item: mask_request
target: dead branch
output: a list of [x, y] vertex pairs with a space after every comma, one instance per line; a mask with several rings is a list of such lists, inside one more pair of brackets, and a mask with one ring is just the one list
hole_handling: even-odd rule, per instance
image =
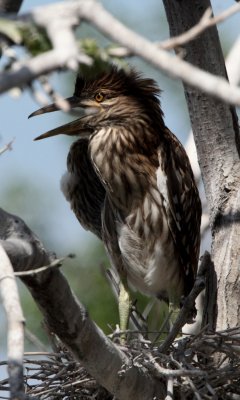
[[[198, 24], [188, 30], [182, 34], [175, 37], [170, 38], [161, 42], [155, 42], [156, 46], [160, 48], [165, 50], [169, 50], [174, 48], [179, 47], [190, 41], [195, 39], [198, 35], [202, 34], [205, 30], [224, 21], [231, 16], [239, 11], [239, 5], [233, 5], [233, 6], [224, 11], [216, 16], [212, 16], [212, 9], [208, 8], [204, 13]], [[129, 57], [133, 55], [127, 48], [121, 47], [117, 47], [108, 49], [108, 53], [113, 56], [120, 57]]]
[[141, 57], [173, 78], [182, 80], [186, 83], [199, 89], [230, 104], [240, 105], [240, 90], [236, 87], [230, 84], [223, 78], [215, 76], [198, 68], [163, 50], [158, 48], [157, 46], [126, 27], [105, 10], [102, 5], [94, 0], [79, 0], [78, 2], [72, 1], [45, 6], [38, 7], [30, 13], [21, 16], [21, 21], [32, 21], [38, 25], [46, 29], [53, 46], [53, 49], [30, 60], [20, 63], [14, 65], [14, 70], [0, 74], [0, 91], [1, 93], [15, 86], [23, 85], [30, 82], [37, 77], [57, 69], [68, 67], [76, 70], [78, 61], [90, 65], [91, 59], [80, 51], [77, 47], [72, 29], [80, 24], [82, 18], [94, 26], [101, 32], [114, 41], [126, 47], [136, 55]]
[[212, 8], [207, 8], [199, 22], [195, 26], [191, 28], [187, 31], [181, 34], [176, 37], [173, 37], [161, 43], [161, 48], [166, 49], [170, 49], [178, 47], [183, 45], [193, 40], [207, 29], [224, 21], [231, 16], [240, 11], [240, 4], [234, 4], [234, 5], [225, 10], [217, 16], [212, 16]]
[[[55, 268], [48, 268], [43, 271], [33, 275], [21, 277], [23, 281], [27, 286], [43, 314], [50, 331], [54, 332], [71, 351], [75, 357], [100, 384], [120, 399], [133, 398], [141, 400], [151, 399], [155, 396], [163, 397], [166, 389], [164, 382], [151, 377], [144, 368], [132, 364], [130, 359], [116, 346], [111, 342], [89, 317], [85, 309], [73, 294], [66, 280], [59, 270]], [[0, 242], [7, 252], [12, 262], [15, 271], [28, 270], [50, 264], [56, 258], [53, 254], [46, 251], [37, 237], [19, 217], [6, 213], [0, 208]]]
[[53, 260], [49, 265], [44, 266], [37, 268], [32, 269], [27, 271], [19, 271], [14, 273], [15, 276], [20, 277], [24, 277], [38, 274], [51, 268], [61, 267], [63, 261], [65, 261], [67, 257], [61, 257], [63, 258]]
[[9, 150], [10, 152], [12, 149], [12, 145], [15, 139], [14, 137], [12, 140], [3, 147], [0, 149], [0, 155], [1, 155], [5, 152]]

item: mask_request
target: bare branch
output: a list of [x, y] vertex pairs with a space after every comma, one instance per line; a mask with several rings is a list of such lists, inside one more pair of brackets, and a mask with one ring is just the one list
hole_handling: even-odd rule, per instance
[[[240, 105], [240, 91], [237, 87], [230, 86], [224, 78], [217, 77], [211, 74], [191, 65], [175, 56], [169, 54], [163, 50], [159, 49], [155, 45], [126, 27], [118, 21], [99, 4], [91, 0], [84, 2], [85, 7], [81, 7], [82, 16], [91, 23], [103, 33], [115, 41], [120, 43], [128, 48], [134, 53], [145, 59], [151, 64], [160, 69], [173, 78], [182, 80], [190, 85], [195, 87], [215, 97], [217, 97], [231, 104], [236, 104]], [[234, 96], [231, 98], [228, 96]]]
[[143, 361], [143, 364], [152, 372], [155, 377], [161, 378], [163, 375], [167, 377], [175, 377], [180, 376], [178, 377], [193, 376], [202, 376], [200, 375], [207, 376], [206, 372], [198, 369], [192, 369], [190, 370], [182, 368], [176, 369], [165, 368], [160, 365], [157, 361], [157, 356], [155, 359], [151, 353], [148, 354], [148, 359], [147, 361]]
[[0, 155], [1, 155], [5, 152], [9, 150], [11, 151], [12, 149], [12, 145], [15, 140], [15, 138], [14, 138], [2, 148], [0, 150]]
[[[0, 74], [0, 93], [2, 93], [9, 89], [17, 86], [21, 86], [30, 82], [39, 76], [57, 70], [57, 69], [66, 67], [70, 53], [70, 59], [74, 58], [73, 52], [66, 51], [66, 53], [62, 47], [61, 51], [56, 50], [52, 50], [37, 56], [25, 62], [14, 63], [14, 70], [6, 72]], [[85, 55], [76, 54], [75, 56], [78, 61], [85, 64], [90, 64], [91, 59]]]
[[13, 273], [16, 275], [14, 276], [21, 277], [35, 275], [39, 273], [47, 270], [51, 268], [53, 268], [60, 267], [62, 262], [66, 260], [66, 257], [64, 257], [62, 258], [53, 260], [49, 265], [44, 266], [30, 270], [26, 271], [20, 271]]
[[[97, 381], [120, 399], [133, 398], [137, 400], [151, 400], [155, 396], [163, 397], [166, 390], [164, 382], [151, 377], [144, 368], [132, 364], [130, 359], [116, 346], [111, 342], [89, 317], [85, 309], [73, 294], [66, 280], [59, 270], [55, 268], [48, 269], [33, 275], [22, 277], [23, 282], [27, 285], [34, 299], [41, 310], [49, 327], [72, 352], [75, 357]], [[20, 218], [0, 210], [0, 242], [6, 249], [16, 271], [37, 268], [51, 263], [55, 257], [52, 253], [47, 252], [37, 237]]]
[[[155, 45], [160, 48], [165, 50], [169, 50], [183, 45], [192, 40], [193, 40], [207, 29], [225, 20], [234, 14], [240, 11], [239, 3], [238, 5], [234, 5], [216, 16], [212, 16], [212, 9], [208, 8], [204, 13], [198, 24], [188, 30], [182, 34], [175, 37], [170, 38], [161, 42], [156, 42]], [[123, 47], [116, 47], [108, 49], [108, 54], [117, 57], [128, 57], [134, 55], [127, 48]]]
[[72, 1], [39, 7], [30, 13], [20, 17], [26, 21], [32, 20], [39, 25], [44, 26], [47, 30], [53, 45], [53, 49], [28, 61], [15, 65], [14, 71], [5, 72], [0, 75], [0, 93], [5, 91], [15, 86], [25, 84], [37, 77], [41, 75], [66, 66], [75, 69], [78, 62], [89, 63], [92, 61], [86, 55], [80, 54], [75, 43], [72, 28], [79, 24], [82, 17], [108, 37], [126, 47], [132, 52], [148, 61], [151, 64], [165, 72], [168, 75], [175, 79], [182, 79], [184, 82], [226, 102], [232, 104], [240, 105], [240, 89], [231, 85], [223, 78], [217, 77], [194, 66], [165, 51], [160, 49], [154, 44], [144, 38], [126, 27], [105, 10], [102, 5], [94, 0], [79, 0], [78, 2]]
[[0, 288], [3, 306], [6, 313], [8, 324], [8, 369], [11, 394], [11, 398], [15, 398], [21, 400], [25, 398], [24, 392], [23, 375], [23, 364], [24, 342], [24, 319], [20, 303], [17, 286], [14, 275], [11, 263], [4, 249], [0, 243], [0, 259], [1, 263], [0, 276]]
[[167, 50], [181, 46], [190, 41], [194, 39], [199, 35], [209, 28], [225, 20], [234, 14], [240, 11], [240, 4], [234, 4], [233, 6], [227, 9], [220, 14], [212, 18], [212, 9], [208, 8], [204, 13], [198, 24], [191, 28], [187, 31], [177, 37], [173, 37], [161, 43], [160, 47]]

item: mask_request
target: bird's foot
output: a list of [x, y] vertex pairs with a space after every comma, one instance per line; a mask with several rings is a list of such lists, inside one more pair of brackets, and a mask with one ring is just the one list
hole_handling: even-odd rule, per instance
[[126, 341], [126, 331], [128, 327], [130, 311], [131, 309], [131, 301], [129, 292], [125, 285], [121, 282], [120, 285], [119, 290], [120, 288], [119, 299], [118, 298], [119, 304], [118, 303], [119, 308], [120, 328], [120, 329], [122, 333], [120, 337], [121, 344], [124, 344]]
[[169, 302], [169, 315], [170, 313], [169, 324], [170, 330], [171, 330], [175, 322], [176, 321], [180, 311], [180, 308], [173, 302]]

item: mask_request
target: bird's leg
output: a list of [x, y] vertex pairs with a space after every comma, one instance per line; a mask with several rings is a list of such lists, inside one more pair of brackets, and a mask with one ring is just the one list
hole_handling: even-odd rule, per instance
[[169, 305], [170, 320], [169, 318], [170, 323], [170, 327], [171, 329], [174, 324], [179, 314], [180, 309], [178, 305], [174, 302], [173, 301], [171, 302], [170, 300]]
[[169, 295], [169, 307], [170, 319], [169, 317], [170, 329], [171, 329], [175, 322], [179, 314], [180, 310], [180, 303], [179, 298], [180, 297], [176, 296], [176, 293], [172, 293], [170, 294]]
[[[125, 331], [127, 330], [128, 326], [130, 313], [131, 307], [131, 301], [130, 294], [128, 290], [127, 284], [124, 279], [123, 283], [121, 280], [119, 287], [119, 295], [118, 304], [119, 310], [120, 326], [120, 330], [124, 332]], [[126, 338], [126, 334], [123, 333], [121, 336], [121, 341], [124, 342]]]

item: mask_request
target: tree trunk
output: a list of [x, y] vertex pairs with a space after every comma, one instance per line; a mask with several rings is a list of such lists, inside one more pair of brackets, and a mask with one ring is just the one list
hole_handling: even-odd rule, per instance
[[[240, 325], [240, 310], [239, 306], [240, 290], [239, 270], [240, 240], [240, 167], [239, 154], [240, 150], [239, 131], [235, 109], [230, 106], [208, 96], [197, 90], [184, 85], [184, 88], [197, 149], [198, 157], [209, 207], [212, 236], [212, 258], [217, 276], [217, 300], [214, 319], [217, 329], [223, 329]], [[226, 70], [223, 56], [216, 27], [212, 27], [206, 31], [199, 37], [184, 46], [186, 53], [185, 59], [196, 66], [219, 76], [226, 77]], [[164, 0], [171, 36], [176, 36], [189, 29], [198, 22], [207, 8], [212, 6], [208, 0]]]

